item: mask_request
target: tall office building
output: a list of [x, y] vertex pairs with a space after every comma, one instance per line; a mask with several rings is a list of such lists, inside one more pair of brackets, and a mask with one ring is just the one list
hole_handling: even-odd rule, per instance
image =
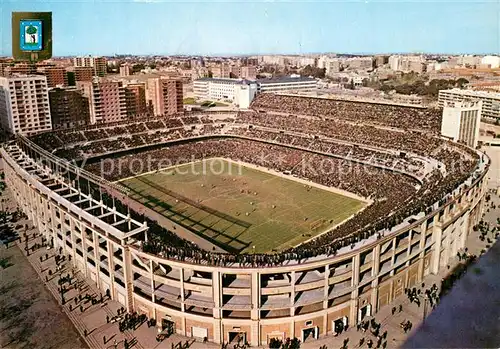
[[10, 77], [0, 77], [0, 122], [3, 129], [10, 133], [14, 134], [18, 133], [27, 135], [31, 135], [42, 132], [52, 130], [47, 83], [46, 76], [32, 75], [17, 75]]
[[90, 123], [89, 103], [88, 98], [84, 97], [81, 92], [75, 87], [67, 87], [65, 88], [56, 88], [49, 90], [49, 98], [52, 123], [53, 129], [64, 129], [82, 126], [84, 126]]
[[105, 76], [107, 71], [107, 65], [106, 58], [102, 57], [73, 57], [73, 63], [75, 67], [92, 67], [93, 75], [101, 77]]
[[482, 101], [465, 101], [461, 102], [446, 102], [443, 111], [441, 131], [442, 136], [449, 138], [457, 142], [465, 144], [470, 147], [476, 147], [478, 143], [480, 122], [481, 117]]
[[125, 86], [126, 91], [127, 111], [127, 115], [130, 117], [138, 115], [142, 115], [147, 113], [146, 94], [146, 88], [144, 83], [132, 83], [134, 84], [129, 84]]
[[183, 87], [182, 80], [173, 78], [156, 77], [148, 79], [147, 84], [147, 95], [148, 102], [152, 107], [153, 112], [155, 116], [170, 115], [183, 112]]
[[83, 95], [89, 99], [90, 120], [90, 124], [115, 122], [124, 120], [127, 116], [126, 95], [126, 90], [120, 81], [106, 81], [98, 79], [95, 79], [91, 82], [77, 82], [77, 87], [82, 91]]

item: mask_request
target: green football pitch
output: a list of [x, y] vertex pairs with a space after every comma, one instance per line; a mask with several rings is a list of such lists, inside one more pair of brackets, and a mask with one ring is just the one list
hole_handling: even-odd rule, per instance
[[221, 159], [208, 159], [122, 180], [120, 183], [130, 189], [130, 196], [137, 201], [228, 251], [235, 252], [261, 253], [283, 250], [297, 245], [321, 233], [346, 219], [364, 207], [367, 203], [334, 192]]

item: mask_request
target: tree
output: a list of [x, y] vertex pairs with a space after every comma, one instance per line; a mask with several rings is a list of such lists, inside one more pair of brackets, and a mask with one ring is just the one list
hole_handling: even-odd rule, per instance
[[455, 81], [455, 85], [460, 88], [461, 88], [468, 83], [470, 82], [466, 79], [464, 78], [460, 78]]
[[36, 42], [36, 38], [35, 34], [36, 34], [38, 30], [37, 29], [35, 26], [30, 25], [26, 30], [26, 33], [30, 35], [32, 40], [32, 43], [34, 43]]
[[301, 70], [300, 69], [300, 74], [306, 76], [312, 76], [316, 78], [324, 78], [326, 73], [326, 69], [324, 68], [317, 68], [310, 65], [308, 65]]

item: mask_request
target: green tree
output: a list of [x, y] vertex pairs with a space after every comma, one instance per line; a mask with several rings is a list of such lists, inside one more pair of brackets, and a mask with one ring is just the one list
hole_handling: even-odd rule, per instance
[[466, 79], [464, 78], [460, 78], [455, 81], [455, 85], [460, 88], [461, 88], [468, 83], [470, 82]]
[[33, 35], [31, 34], [36, 34], [37, 32], [37, 28], [31, 25], [27, 28], [26, 33], [27, 31], [27, 34]]
[[36, 42], [36, 38], [35, 34], [36, 34], [38, 30], [37, 29], [35, 26], [30, 25], [26, 30], [26, 33], [30, 35], [32, 43], [34, 43]]
[[300, 69], [300, 74], [306, 76], [312, 76], [316, 78], [324, 78], [326, 73], [326, 69], [324, 68], [317, 68], [310, 65], [308, 65], [301, 70]]

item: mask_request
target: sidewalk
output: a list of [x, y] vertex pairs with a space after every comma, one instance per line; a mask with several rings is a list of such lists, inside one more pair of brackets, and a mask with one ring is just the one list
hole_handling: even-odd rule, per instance
[[[61, 268], [57, 273], [55, 255], [58, 252], [53, 249], [47, 250], [44, 246], [27, 255], [28, 260], [46, 286], [51, 292], [56, 300], [61, 304], [61, 296], [58, 284], [59, 277], [69, 275], [73, 276], [72, 286], [64, 284], [67, 290], [64, 295], [65, 303], [62, 307], [90, 348], [123, 349], [125, 338], [130, 343], [136, 343], [129, 348], [141, 349], [160, 348], [172, 349], [172, 344], [191, 342], [190, 348], [205, 348], [210, 347], [217, 348], [217, 345], [194, 342], [192, 338], [175, 335], [171, 336], [160, 343], [156, 342], [157, 327], [148, 327], [146, 322], [134, 330], [128, 330], [122, 333], [119, 331], [118, 322], [107, 323], [106, 316], [112, 318], [118, 315], [118, 310], [123, 306], [116, 301], [108, 300], [106, 296], [98, 290], [91, 280], [85, 279], [81, 273], [72, 267], [71, 263], [66, 258], [65, 262], [60, 263]], [[77, 297], [86, 293], [99, 299], [101, 294], [106, 301], [94, 305], [90, 302], [79, 301]], [[28, 232], [29, 236], [28, 245], [32, 246], [36, 243], [41, 244], [41, 236], [33, 230]], [[16, 243], [26, 257], [25, 242], [23, 238], [22, 242]], [[37, 234], [36, 238], [32, 238], [32, 234]], [[83, 312], [80, 311], [80, 305], [83, 306]], [[82, 287], [82, 291], [78, 289], [77, 285]], [[102, 340], [105, 335], [106, 343]], [[83, 334], [87, 330], [87, 337]], [[49, 275], [49, 269], [53, 274]], [[45, 259], [47, 253], [49, 258]], [[39, 262], [41, 256], [43, 261]], [[22, 221], [23, 225], [27, 222]]]
[[[56, 273], [55, 250], [42, 247], [29, 254], [27, 258], [39, 276], [41, 280], [51, 292], [56, 300], [61, 304], [61, 296], [58, 287], [59, 275], [75, 275], [73, 285], [65, 294], [66, 303], [62, 307], [90, 348], [124, 349], [124, 340], [136, 342], [131, 348], [161, 348], [170, 349], [179, 343], [191, 343], [190, 348], [219, 348], [218, 344], [193, 342], [192, 338], [174, 335], [160, 343], [156, 342], [156, 327], [148, 328], [146, 322], [135, 330], [127, 330], [121, 334], [117, 323], [106, 323], [106, 315], [112, 318], [122, 306], [118, 302], [110, 300], [93, 305], [84, 301], [75, 303], [75, 297], [83, 296], [87, 293], [100, 298], [101, 294], [91, 280], [83, 278], [81, 273], [72, 269], [71, 264], [67, 259], [61, 264], [64, 268]], [[389, 305], [382, 308], [373, 318], [381, 324], [380, 333], [387, 331], [387, 348], [396, 348], [402, 345], [408, 336], [417, 329], [423, 318], [424, 306], [419, 307], [414, 303], [410, 303], [406, 295], [401, 295]], [[306, 341], [301, 347], [307, 349], [316, 349], [324, 345], [330, 349], [343, 347], [344, 340], [348, 339], [347, 348], [367, 348], [366, 340], [371, 339], [375, 344], [377, 340], [369, 331], [365, 333], [356, 330], [355, 325], [336, 337], [329, 335], [316, 340]], [[469, 252], [478, 256], [488, 243], [478, 240], [479, 232], [471, 232], [466, 243]], [[435, 283], [439, 287], [441, 283], [441, 279], [449, 273], [458, 262], [458, 258], [454, 255], [449, 270], [445, 268], [437, 275], [429, 275], [424, 279], [425, 289]], [[32, 246], [36, 243], [41, 244], [41, 235], [34, 229], [26, 232], [29, 237], [27, 246]], [[496, 220], [500, 208], [488, 212], [485, 216], [492, 226], [496, 226]], [[409, 320], [413, 323], [412, 331], [405, 334], [399, 324], [405, 320]], [[32, 226], [28, 220], [15, 223], [23, 225], [19, 236], [23, 236], [25, 224]], [[16, 244], [26, 256], [24, 248], [26, 244], [24, 239]], [[500, 206], [500, 200], [496, 195], [492, 195], [492, 203]], [[392, 315], [393, 306], [398, 309], [400, 305], [404, 306], [402, 312], [397, 311]], [[83, 287], [81, 292], [73, 286], [77, 283]], [[358, 345], [363, 337], [365, 340], [363, 346]], [[85, 308], [83, 313], [79, 310], [80, 304]], [[48, 272], [49, 268], [53, 273], [51, 277]], [[428, 305], [427, 314], [432, 311]], [[88, 336], [83, 336], [86, 329]], [[50, 257], [45, 260], [46, 253]], [[106, 343], [102, 340], [105, 335]]]

